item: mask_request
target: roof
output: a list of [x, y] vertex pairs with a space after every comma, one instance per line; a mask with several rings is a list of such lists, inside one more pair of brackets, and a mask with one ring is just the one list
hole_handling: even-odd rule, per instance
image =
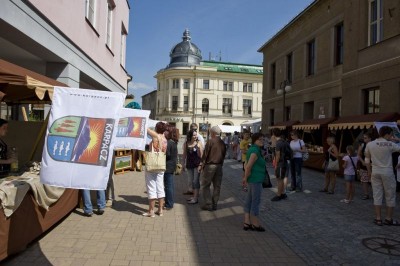
[[211, 61], [203, 61], [202, 60], [201, 65], [206, 66], [216, 67], [218, 72], [230, 72], [237, 73], [250, 74], [263, 75], [263, 68], [261, 65], [257, 65], [243, 64], [227, 62]]
[[330, 118], [314, 119], [306, 120], [298, 124], [294, 125], [293, 124], [293, 129], [318, 129], [322, 126], [325, 126], [334, 121], [337, 118], [332, 117]]
[[262, 51], [269, 43], [283, 32], [292, 25], [302, 16], [309, 10], [318, 2], [321, 0], [315, 0], [311, 3], [310, 3], [308, 7], [307, 7], [295, 17], [286, 25], [280, 30], [271, 38], [258, 49], [257, 52], [262, 52]]
[[[7, 95], [3, 98], [5, 102], [25, 102], [43, 100], [50, 100], [53, 93], [54, 86], [69, 87], [63, 83], [59, 82], [53, 79], [37, 73], [4, 60], [0, 60], [0, 90]], [[46, 97], [46, 90], [47, 92], [48, 97]]]
[[374, 126], [374, 122], [384, 122], [397, 121], [400, 117], [399, 113], [376, 113], [374, 114], [358, 115], [342, 117], [339, 118], [335, 121], [329, 124], [328, 127], [330, 129], [354, 129], [358, 128], [362, 129], [366, 128], [366, 129]]
[[299, 122], [298, 120], [292, 121], [294, 120], [291, 120], [287, 121], [281, 122], [274, 124], [276, 125], [269, 126], [268, 129], [272, 129], [277, 128], [283, 130], [287, 128], [288, 127], [292, 127], [294, 125], [298, 124]]

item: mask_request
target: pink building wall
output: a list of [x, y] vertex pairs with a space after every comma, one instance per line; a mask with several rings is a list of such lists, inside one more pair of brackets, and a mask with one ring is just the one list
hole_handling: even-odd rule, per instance
[[127, 74], [123, 66], [121, 66], [121, 36], [122, 24], [128, 34], [129, 18], [129, 8], [127, 0], [111, 0], [116, 4], [113, 10], [112, 27], [112, 39], [111, 48], [106, 46], [107, 5], [108, 0], [96, 0], [95, 23], [94, 27], [85, 19], [86, 11], [86, 0], [53, 0], [49, 1], [37, 0], [29, 0], [35, 7], [74, 43], [124, 88], [127, 86]]

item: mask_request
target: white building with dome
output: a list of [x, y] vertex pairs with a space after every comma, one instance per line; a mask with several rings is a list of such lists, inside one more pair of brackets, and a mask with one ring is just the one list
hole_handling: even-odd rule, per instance
[[203, 61], [200, 49], [191, 41], [189, 30], [184, 30], [182, 41], [172, 48], [170, 54], [170, 63], [166, 68], [159, 70], [155, 76], [157, 80], [157, 85], [155, 119], [173, 124], [185, 135], [193, 121], [198, 124], [201, 132], [205, 134], [207, 126], [224, 125], [240, 126], [244, 122], [261, 118], [262, 108], [262, 89], [263, 69], [261, 65], [254, 65], [216, 61]]

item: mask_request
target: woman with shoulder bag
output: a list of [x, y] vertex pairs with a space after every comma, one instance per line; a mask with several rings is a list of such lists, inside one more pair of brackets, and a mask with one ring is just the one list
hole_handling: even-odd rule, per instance
[[370, 177], [371, 178], [368, 174], [368, 172], [365, 161], [365, 150], [367, 143], [371, 142], [372, 140], [372, 134], [367, 132], [363, 134], [363, 144], [359, 146], [358, 151], [358, 162], [357, 166], [358, 168], [360, 181], [362, 185], [362, 189], [363, 193], [362, 199], [365, 200], [369, 199], [369, 184], [371, 181]]
[[197, 132], [194, 130], [190, 130], [187, 135], [187, 139], [183, 146], [183, 171], [187, 171], [188, 181], [188, 187], [189, 185], [188, 193], [191, 189], [194, 195], [188, 199], [188, 204], [198, 204], [198, 197], [200, 186], [200, 172], [198, 171], [198, 167], [200, 164], [204, 148], [202, 147], [202, 143], [197, 140]]
[[252, 141], [252, 145], [248, 150], [246, 156], [245, 173], [242, 180], [243, 185], [248, 187], [248, 191], [246, 197], [244, 208], [245, 213], [244, 218], [243, 231], [252, 230], [260, 232], [264, 232], [265, 230], [260, 224], [259, 216], [259, 212], [261, 199], [262, 190], [263, 190], [262, 184], [264, 180], [266, 174], [265, 161], [261, 153], [261, 148], [263, 145], [263, 134], [259, 133], [256, 133], [251, 136]]
[[319, 192], [325, 192], [329, 194], [334, 194], [336, 182], [336, 175], [339, 170], [339, 160], [338, 162], [339, 153], [337, 148], [335, 144], [335, 137], [331, 136], [327, 138], [327, 143], [329, 146], [328, 150], [326, 151], [325, 158], [324, 169], [325, 167], [325, 181], [324, 188]]
[[[148, 212], [142, 214], [146, 217], [155, 217], [155, 213], [156, 215], [163, 216], [162, 208], [164, 204], [165, 191], [164, 190], [164, 171], [158, 172], [151, 172], [146, 169], [145, 174], [146, 185], [149, 202], [149, 207]], [[152, 141], [149, 145], [151, 150], [159, 152], [166, 152], [167, 146], [167, 140], [164, 135], [164, 133], [166, 130], [166, 124], [162, 122], [158, 122], [155, 127], [155, 131], [149, 128], [147, 130], [148, 134], [152, 137]], [[154, 213], [155, 202], [158, 198], [159, 202], [158, 211]]]

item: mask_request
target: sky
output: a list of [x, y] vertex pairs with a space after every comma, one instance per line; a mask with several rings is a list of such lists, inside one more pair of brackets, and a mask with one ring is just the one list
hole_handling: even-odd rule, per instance
[[229, 62], [261, 65], [263, 60], [262, 55], [257, 50], [310, 4], [315, 0], [129, 0], [130, 8], [130, 17], [127, 41], [126, 71], [133, 76], [133, 81], [129, 83], [128, 93], [134, 95], [137, 102], [142, 103], [141, 96], [155, 90], [157, 82], [154, 77], [158, 71], [166, 67], [170, 61], [169, 53], [173, 47], [181, 41], [185, 29], [189, 29], [192, 43], [196, 44], [201, 51], [203, 60], [209, 60], [211, 54], [212, 59], [219, 60], [220, 54], [222, 62]]

